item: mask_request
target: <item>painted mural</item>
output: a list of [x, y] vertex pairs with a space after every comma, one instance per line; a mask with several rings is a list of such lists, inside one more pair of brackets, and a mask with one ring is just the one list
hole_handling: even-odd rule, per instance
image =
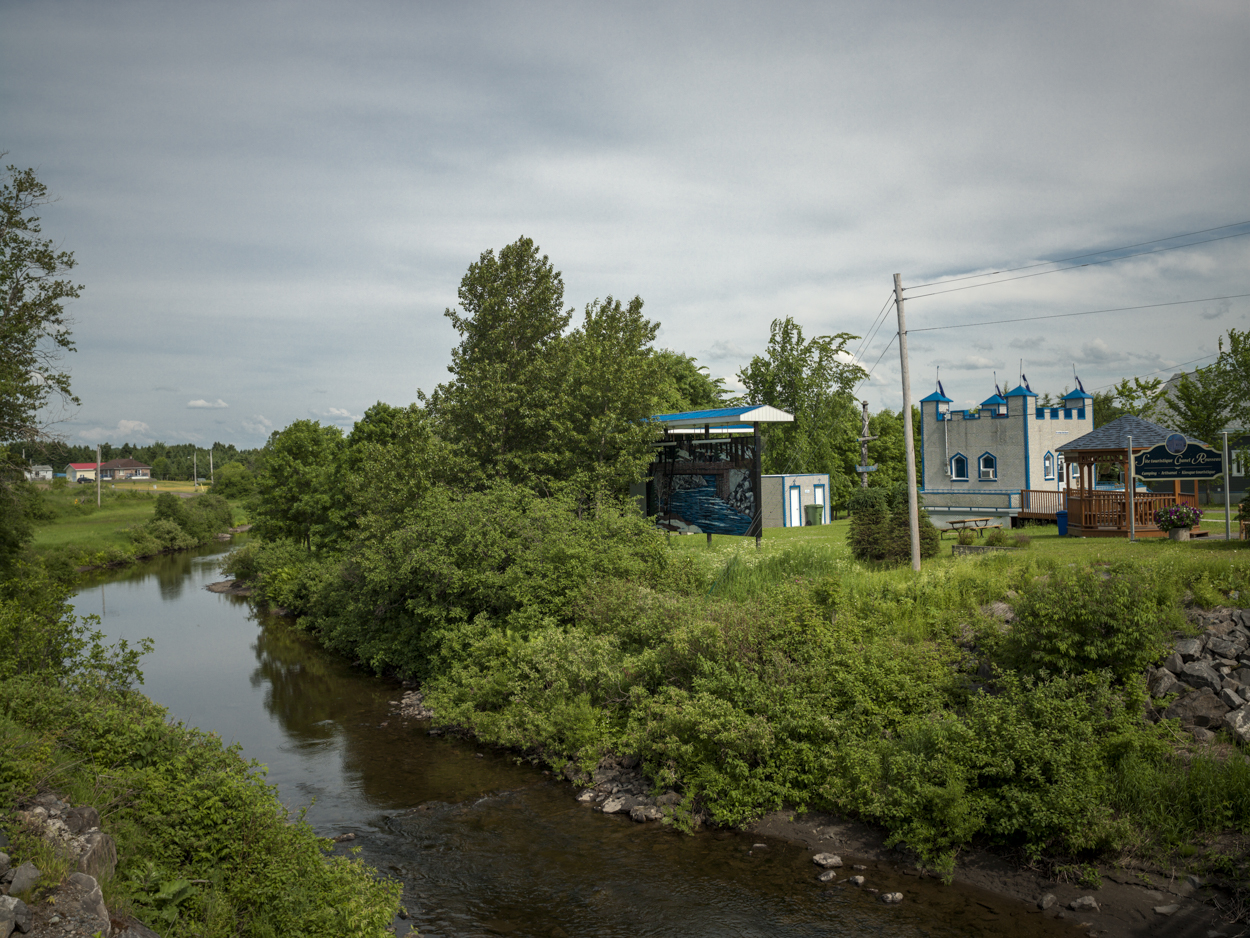
[[754, 456], [752, 440], [748, 438], [669, 440], [659, 446], [648, 489], [649, 513], [654, 515], [658, 526], [676, 532], [746, 535], [752, 532], [756, 501], [752, 483]]

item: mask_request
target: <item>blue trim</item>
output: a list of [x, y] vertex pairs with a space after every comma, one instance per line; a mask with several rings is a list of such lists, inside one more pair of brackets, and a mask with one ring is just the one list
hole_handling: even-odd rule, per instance
[[817, 489], [821, 490], [823, 494], [819, 504], [821, 504], [823, 509], [822, 514], [822, 523], [829, 523], [829, 510], [827, 487], [823, 484], [813, 483], [813, 497], [815, 501], [815, 494]]
[[[920, 478], [918, 488], [923, 491], [925, 484], [924, 468], [925, 460], [924, 454], [925, 452], [925, 442], [926, 438], [925, 429], [924, 412], [922, 403], [921, 410], [921, 455]], [[938, 405], [934, 404], [936, 414]]]
[[1082, 420], [1086, 419], [1086, 408], [1082, 407], [1077, 409], [1077, 419]]
[[1021, 397], [1037, 397], [1037, 394], [1021, 385], [1007, 392], [1005, 396], [1008, 398], [1020, 396]]
[[1079, 399], [1092, 400], [1092, 395], [1080, 390], [1074, 390], [1068, 392], [1063, 396], [1062, 400], [1067, 401], [1071, 399]]
[[[997, 472], [997, 460], [993, 453], [985, 450], [978, 458], [978, 474], [977, 481], [998, 481]], [[992, 479], [986, 479], [982, 478], [982, 461], [988, 456], [993, 462], [993, 472], [994, 474]]]
[[[1044, 481], [1051, 481], [1055, 480], [1055, 458], [1053, 452], [1049, 450], [1044, 454], [1043, 471], [1043, 475]], [[1049, 463], [1049, 471], [1046, 470]]]
[[929, 395], [921, 399], [919, 403], [923, 403], [932, 401], [937, 402], [944, 402], [949, 403], [953, 400], [935, 391]]
[[1064, 408], [1064, 420], [1072, 420], [1072, 408]]
[[1026, 407], [1023, 414], [1023, 432], [1024, 454], [1024, 489], [1031, 489], [1030, 478], [1030, 453], [1028, 431], [1028, 412]]
[[1040, 420], [1044, 420], [1046, 412], [1045, 408], [1039, 407], [1035, 409], [1035, 415], [1036, 419]]
[[[969, 481], [968, 470], [968, 458], [959, 451], [951, 456], [948, 466], [950, 474], [951, 481]], [[955, 459], [962, 459], [964, 462], [964, 472], [962, 476], [957, 476], [954, 470]]]

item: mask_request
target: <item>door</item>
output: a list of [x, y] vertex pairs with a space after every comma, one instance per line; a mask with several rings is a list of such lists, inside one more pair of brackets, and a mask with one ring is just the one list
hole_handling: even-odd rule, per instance
[[[826, 486], [823, 484], [814, 484], [813, 489], [814, 503], [822, 506], [826, 506]], [[829, 523], [829, 516], [827, 508], [822, 511], [822, 523]]]
[[798, 527], [802, 525], [801, 487], [797, 485], [789, 486], [788, 493], [788, 526]]

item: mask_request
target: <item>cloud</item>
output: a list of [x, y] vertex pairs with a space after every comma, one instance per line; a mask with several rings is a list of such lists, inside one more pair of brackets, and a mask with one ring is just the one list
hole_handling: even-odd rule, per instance
[[187, 405], [188, 409], [221, 409], [229, 406], [225, 401], [219, 398], [215, 402], [211, 402], [201, 399], [189, 401]]
[[1227, 314], [1230, 310], [1230, 301], [1222, 300], [1214, 310], [1203, 310], [1200, 314], [1203, 319], [1208, 320], [1212, 320], [1220, 318]]
[[720, 340], [713, 343], [701, 353], [700, 358], [709, 361], [724, 361], [729, 360], [746, 362], [750, 360], [755, 353], [743, 348], [737, 344], [729, 341]]
[[273, 429], [273, 423], [263, 415], [255, 414], [249, 419], [242, 420], [242, 426], [245, 431], [251, 434], [267, 435]]
[[94, 443], [100, 443], [113, 441], [124, 442], [152, 442], [154, 438], [151, 429], [147, 423], [142, 421], [121, 419], [115, 427], [103, 428], [99, 427], [89, 428], [79, 431], [78, 436], [83, 440]]
[[1079, 360], [1090, 363], [1101, 363], [1119, 361], [1126, 358], [1125, 354], [1121, 351], [1111, 349], [1103, 339], [1097, 338], [1082, 345]]
[[1002, 367], [1002, 362], [993, 360], [980, 355], [971, 354], [955, 360], [944, 360], [939, 363], [941, 367], [956, 370], [986, 370]]
[[310, 409], [309, 412], [312, 416], [326, 420], [330, 423], [341, 425], [353, 424], [361, 419], [363, 415], [353, 414], [347, 409], [335, 407], [331, 407], [326, 410], [320, 411]]

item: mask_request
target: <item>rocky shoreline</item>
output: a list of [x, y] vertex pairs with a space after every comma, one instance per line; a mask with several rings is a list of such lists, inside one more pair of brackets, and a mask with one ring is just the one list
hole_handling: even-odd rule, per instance
[[[952, 881], [986, 894], [984, 905], [993, 915], [1022, 903], [1029, 913], [1081, 928], [1083, 934], [1108, 938], [1140, 938], [1144, 936], [1240, 936], [1248, 932], [1233, 923], [1242, 919], [1233, 883], [1210, 880], [1132, 859], [1097, 868], [1102, 883], [1095, 889], [1029, 869], [992, 852], [970, 851], [961, 854]], [[1202, 630], [1198, 638], [1176, 633], [1172, 652], [1161, 666], [1145, 673], [1152, 702], [1144, 716], [1152, 722], [1175, 718], [1193, 742], [1189, 745], [1228, 756], [1239, 747], [1219, 742], [1215, 731], [1223, 727], [1239, 742], [1250, 744], [1250, 609], [1219, 608], [1189, 613], [1189, 620]], [[817, 811], [803, 814], [774, 811], [746, 827], [747, 833], [809, 847], [815, 867], [814, 881], [830, 886], [863, 889], [890, 903], [907, 901], [907, 881], [937, 875], [919, 870], [905, 852], [885, 847], [885, 832], [866, 824]], [[608, 756], [587, 776], [570, 763], [563, 771], [579, 802], [603, 813], [645, 823], [674, 824], [684, 797], [674, 790], [654, 797], [635, 757]], [[435, 716], [418, 689], [410, 689], [392, 704], [395, 717], [425, 721]], [[987, 611], [1009, 622], [1013, 617], [1006, 603], [995, 603]], [[1230, 853], [1246, 853], [1250, 841], [1222, 844]], [[696, 830], [709, 820], [697, 811], [686, 816]], [[844, 854], [855, 874], [840, 877]]]

